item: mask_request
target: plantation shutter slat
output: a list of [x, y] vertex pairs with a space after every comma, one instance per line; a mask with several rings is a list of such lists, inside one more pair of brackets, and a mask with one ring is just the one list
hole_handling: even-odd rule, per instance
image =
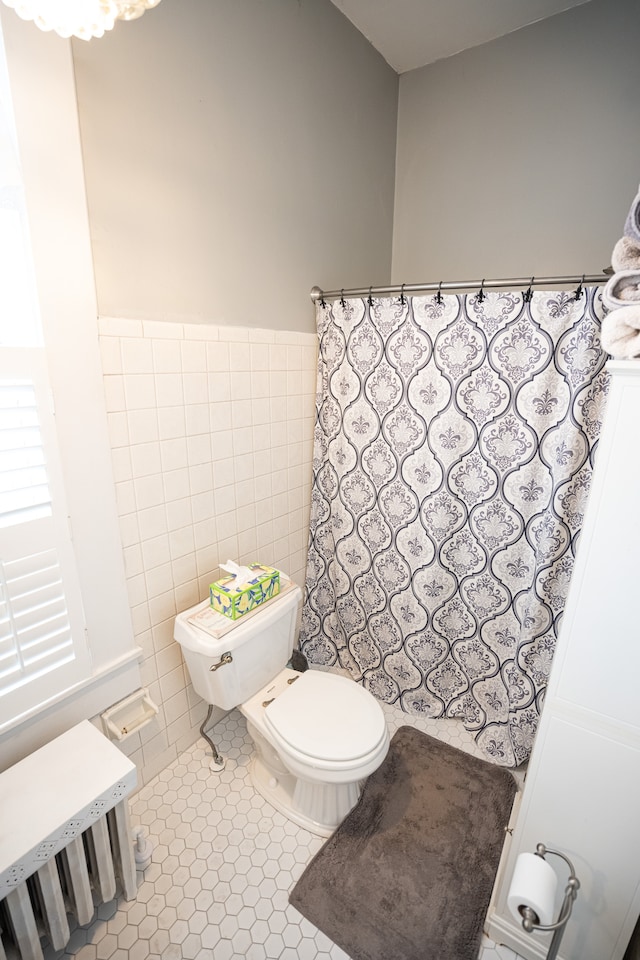
[[35, 384], [28, 380], [7, 380], [0, 382], [0, 528], [51, 515], [51, 498], [39, 422]]

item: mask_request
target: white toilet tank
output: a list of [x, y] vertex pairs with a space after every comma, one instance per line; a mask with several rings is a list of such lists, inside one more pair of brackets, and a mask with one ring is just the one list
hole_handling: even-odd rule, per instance
[[[206, 702], [227, 710], [242, 704], [279, 673], [287, 664], [294, 646], [297, 616], [302, 594], [298, 586], [294, 585], [284, 596], [270, 602], [245, 621], [241, 619], [230, 631], [217, 640], [188, 621], [190, 616], [210, 606], [207, 600], [178, 615], [175, 622], [174, 638], [181, 645], [194, 689]], [[221, 663], [226, 654], [231, 655], [231, 660], [212, 672], [211, 667]]]

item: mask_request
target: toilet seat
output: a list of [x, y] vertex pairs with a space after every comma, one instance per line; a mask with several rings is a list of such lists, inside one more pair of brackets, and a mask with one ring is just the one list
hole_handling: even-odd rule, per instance
[[318, 671], [306, 671], [269, 703], [263, 714], [265, 726], [277, 746], [290, 757], [319, 769], [347, 769], [367, 766], [388, 737], [384, 713], [375, 698], [351, 679]]

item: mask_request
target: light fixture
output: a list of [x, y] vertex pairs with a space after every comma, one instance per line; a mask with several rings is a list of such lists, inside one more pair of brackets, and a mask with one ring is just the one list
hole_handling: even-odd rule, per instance
[[142, 16], [146, 10], [155, 7], [161, 0], [2, 0], [7, 6], [13, 8], [22, 19], [34, 21], [39, 28], [45, 31], [52, 30], [64, 38], [74, 36], [84, 40], [103, 36], [104, 32], [113, 28], [116, 20], [131, 20]]

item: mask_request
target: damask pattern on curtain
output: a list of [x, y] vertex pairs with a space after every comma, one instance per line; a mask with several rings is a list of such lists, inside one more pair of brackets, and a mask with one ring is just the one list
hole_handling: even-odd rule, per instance
[[599, 336], [602, 307], [599, 288], [590, 288], [577, 301], [568, 292], [536, 292], [529, 304], [520, 292], [462, 296], [346, 300], [318, 306], [319, 362], [310, 539], [301, 646], [310, 663], [342, 666], [382, 701], [397, 703], [407, 713], [429, 717], [460, 717], [490, 761], [516, 767], [529, 757], [541, 709], [583, 517], [608, 384]]

